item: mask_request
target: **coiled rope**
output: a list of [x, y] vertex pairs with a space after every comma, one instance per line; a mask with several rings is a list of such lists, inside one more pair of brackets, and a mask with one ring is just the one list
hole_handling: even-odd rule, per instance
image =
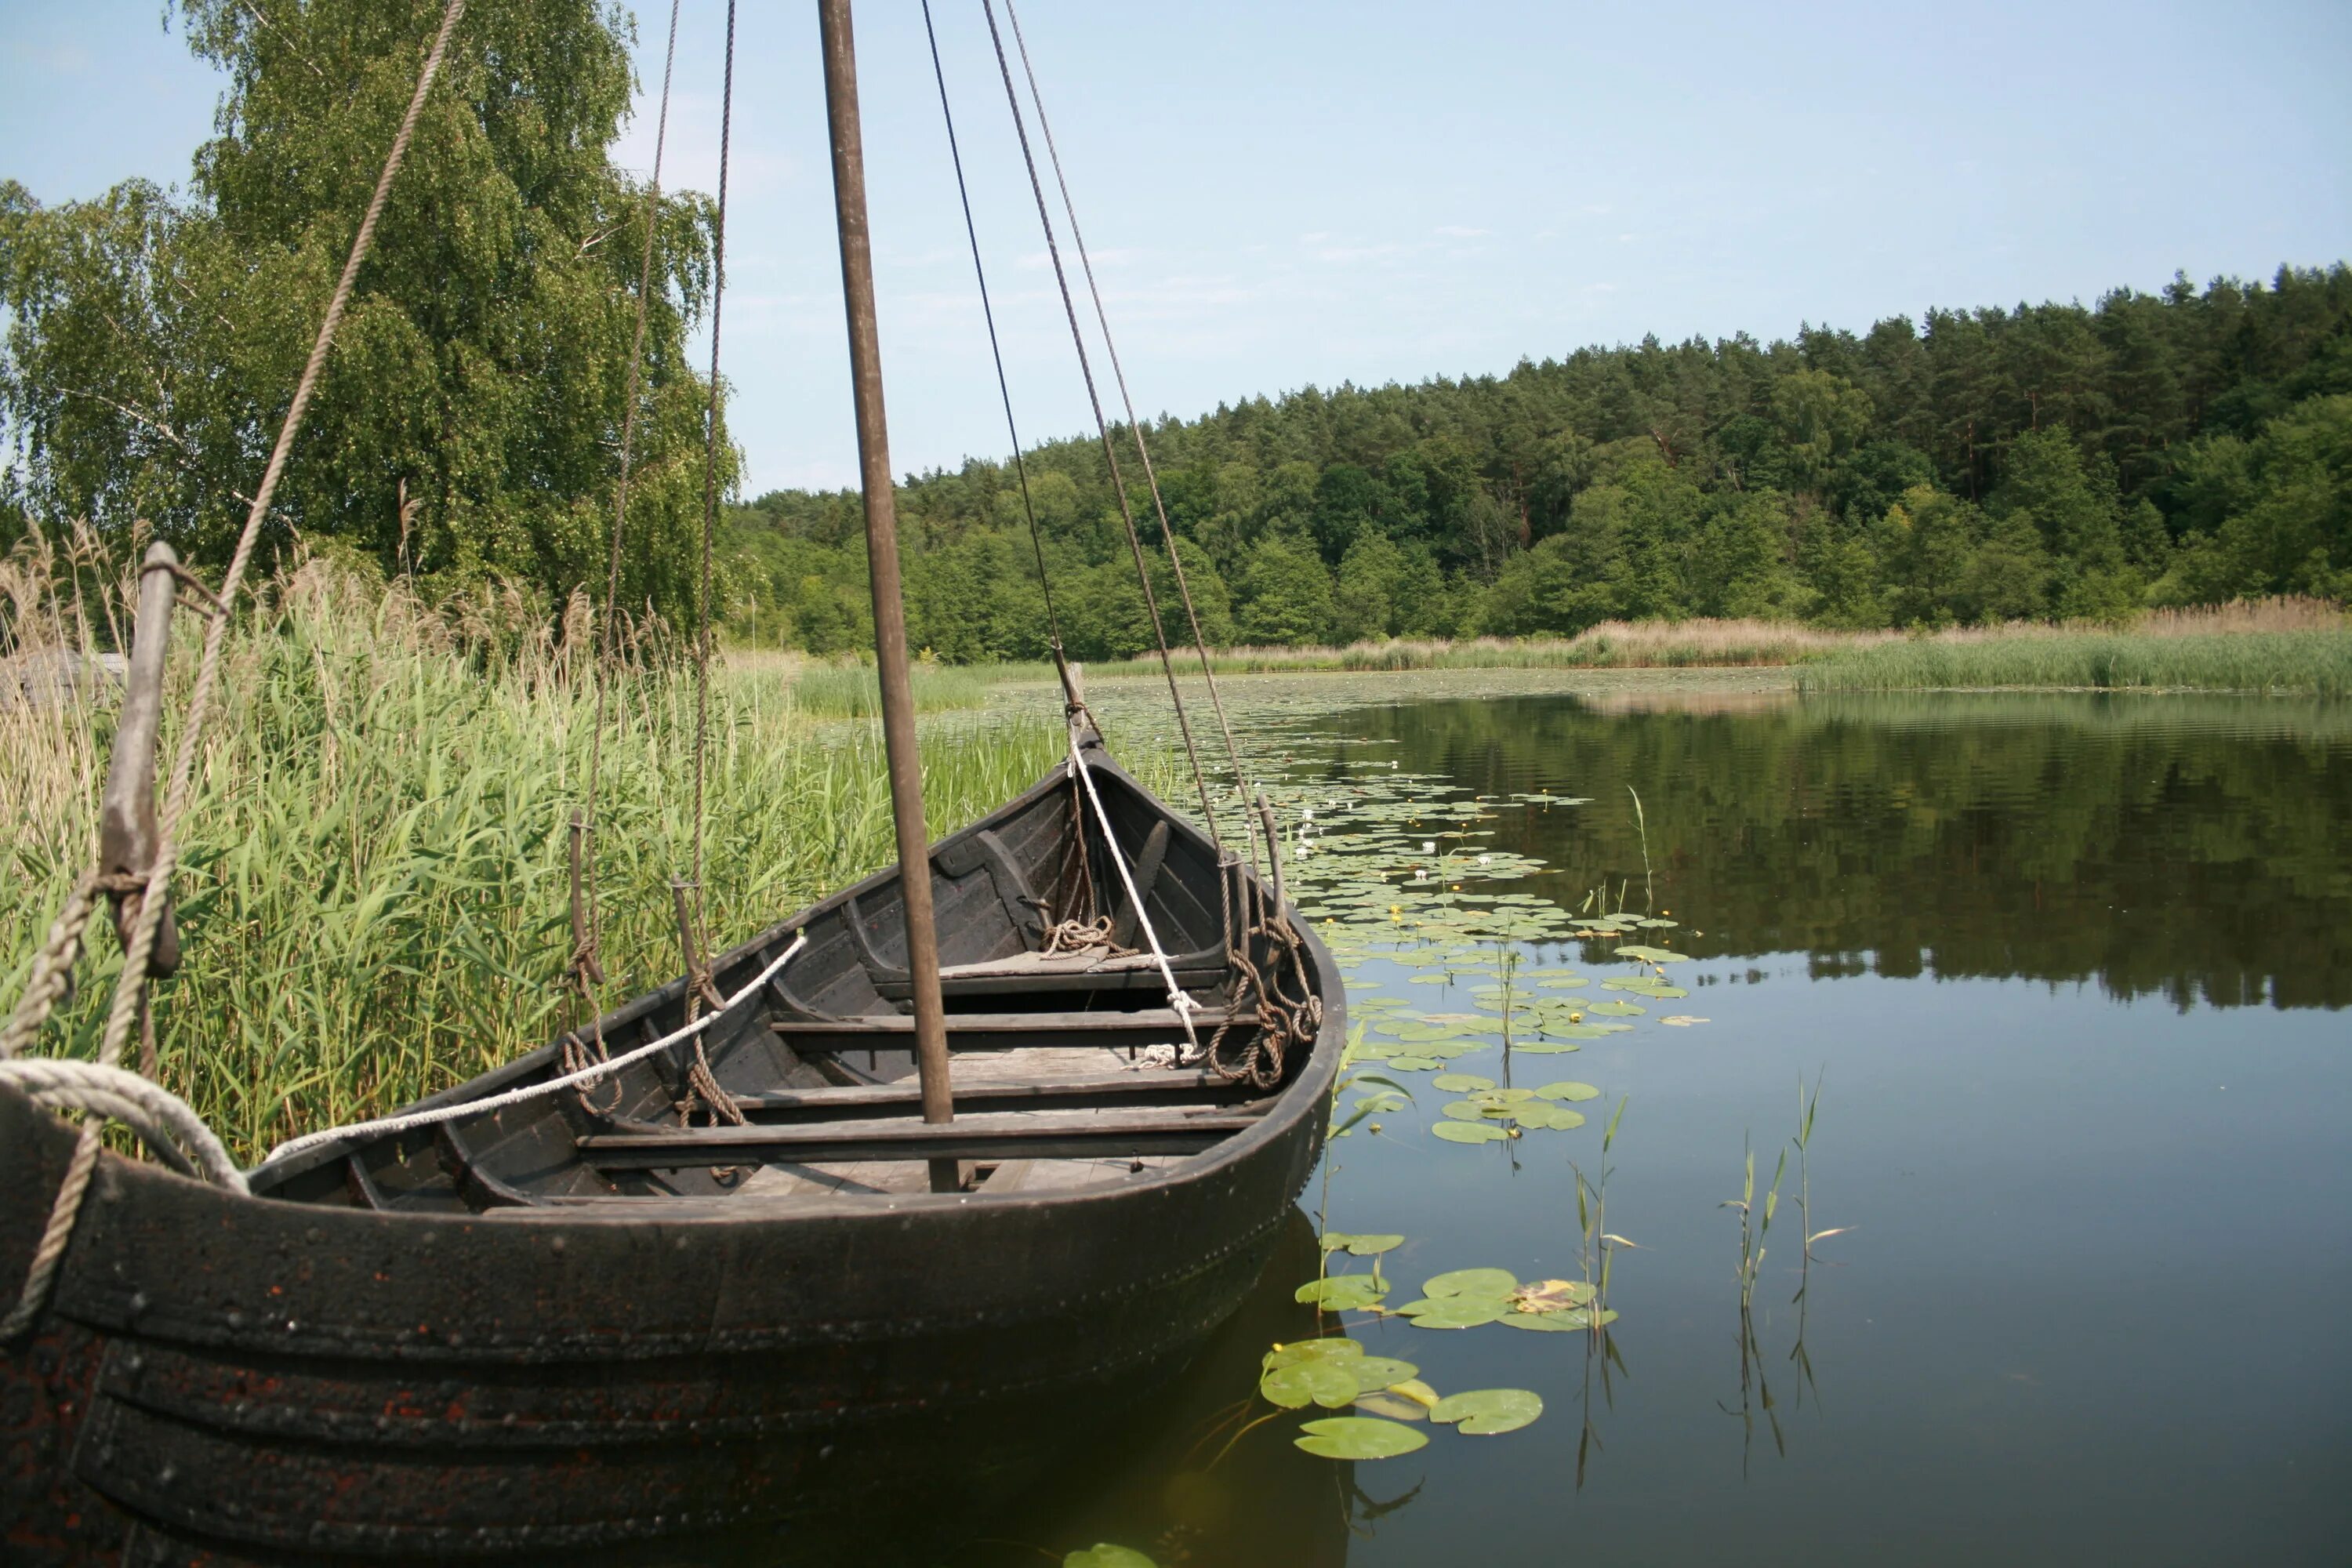
[[[189, 805], [194, 775], [234, 605], [273, 498], [368, 253], [380, 218], [467, 0], [449, 0], [334, 290], [217, 593], [158, 828], [157, 841], [107, 1019], [97, 1065], [113, 1069], [142, 1010], [148, 972], [177, 862], [179, 828]], [[46, 1303], [98, 1158], [104, 1114], [93, 1104], [74, 1152], [16, 1305], [0, 1322], [0, 1342], [15, 1338], [31, 1326]], [[5, 1046], [11, 1054], [30, 1043], [63, 993], [100, 888], [94, 873], [76, 884], [35, 966], [34, 980], [12, 1017]]]

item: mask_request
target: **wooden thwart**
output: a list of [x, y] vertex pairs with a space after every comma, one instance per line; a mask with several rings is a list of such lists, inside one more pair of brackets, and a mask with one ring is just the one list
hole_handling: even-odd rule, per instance
[[[1001, 1050], [1036, 1047], [1123, 1047], [1186, 1041], [1182, 1022], [1172, 1009], [1057, 1013], [951, 1014], [946, 1019], [950, 1051]], [[788, 1020], [772, 1023], [772, 1028], [802, 1053], [845, 1049], [898, 1049], [913, 1034], [913, 1019], [903, 1016], [880, 1016], [835, 1020]], [[1228, 1022], [1223, 1010], [1201, 1009], [1192, 1015], [1194, 1033], [1205, 1037]]]
[[677, 1169], [701, 1165], [920, 1159], [1004, 1160], [1194, 1153], [1256, 1123], [1259, 1114], [1218, 1106], [1188, 1112], [1158, 1109], [1062, 1114], [1030, 1112], [966, 1115], [949, 1124], [922, 1124], [898, 1118], [803, 1125], [753, 1125], [591, 1135], [581, 1139], [579, 1148], [591, 1163], [604, 1169]]
[[[1223, 1093], [1242, 1093], [1245, 1089], [1209, 1071], [1147, 1069], [1097, 1074], [1069, 1074], [1026, 1080], [954, 1084], [955, 1100], [960, 1109], [1067, 1110], [1104, 1101], [1130, 1104], [1150, 1100], [1181, 1101]], [[845, 1116], [919, 1107], [919, 1089], [906, 1082], [772, 1091], [734, 1097], [746, 1115], [806, 1117]]]

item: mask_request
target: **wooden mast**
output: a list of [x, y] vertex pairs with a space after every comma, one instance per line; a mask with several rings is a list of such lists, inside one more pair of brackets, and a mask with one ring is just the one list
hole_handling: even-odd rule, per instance
[[[888, 454], [866, 210], [850, 0], [819, 0], [820, 26], [876, 631], [876, 647], [906, 930], [908, 963], [914, 1005], [916, 1055], [925, 1122], [944, 1124], [953, 1118], [928, 847], [900, 583], [892, 473]], [[932, 1191], [953, 1191], [959, 1184], [955, 1160], [933, 1160], [929, 1166]]]

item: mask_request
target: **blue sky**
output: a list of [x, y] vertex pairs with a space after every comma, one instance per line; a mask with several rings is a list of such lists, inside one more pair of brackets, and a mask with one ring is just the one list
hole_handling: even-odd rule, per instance
[[[1749, 331], [1762, 338], [1945, 307], [2095, 298], [2105, 289], [2352, 258], [2352, 5], [1880, 4], [1846, 5], [1295, 3], [1157, 5], [1027, 0], [1022, 13], [1139, 407], [1188, 415], [1260, 392], [1491, 371], [1592, 343]], [[726, 349], [750, 489], [851, 482], [856, 472], [813, 5], [742, 6]], [[895, 467], [904, 472], [1006, 450], [917, 6], [867, 0], [858, 36]], [[221, 80], [158, 25], [159, 0], [12, 0], [0, 51], [0, 167], [47, 202], [92, 195], [130, 174], [179, 182], [208, 125]], [[1025, 438], [1081, 432], [1087, 416], [975, 0], [934, 0]], [[666, 183], [711, 187], [716, 163], [720, 5], [687, 0]], [[665, 12], [644, 9], [646, 92], [656, 89]], [[650, 96], [618, 155], [642, 169], [652, 149]]]

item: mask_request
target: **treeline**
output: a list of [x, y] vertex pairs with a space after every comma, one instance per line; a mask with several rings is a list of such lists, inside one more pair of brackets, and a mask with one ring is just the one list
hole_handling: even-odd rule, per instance
[[[2227, 279], [2062, 304], [1898, 316], [1857, 332], [1807, 326], [1792, 341], [1644, 342], [1519, 365], [1507, 375], [1262, 397], [1146, 430], [1204, 633], [1212, 643], [1305, 644], [1395, 636], [1571, 634], [1608, 618], [1766, 616], [1849, 627], [1973, 623], [2029, 616], [2119, 620], [2140, 608], [2286, 592], [2342, 598], [2352, 593], [2352, 268], [2282, 268], [2267, 285]], [[1049, 627], [1012, 464], [976, 461], [914, 478], [899, 491], [912, 638], [949, 661], [1041, 657]], [[869, 635], [861, 514], [856, 494], [775, 491], [735, 511], [725, 610], [738, 635], [825, 653], [860, 646]], [[1099, 443], [1077, 437], [1044, 445], [1027, 459], [1057, 620], [1074, 656], [1115, 658], [1145, 650], [1150, 635]], [[1133, 462], [1121, 463], [1175, 637], [1182, 625], [1155, 518]]]

